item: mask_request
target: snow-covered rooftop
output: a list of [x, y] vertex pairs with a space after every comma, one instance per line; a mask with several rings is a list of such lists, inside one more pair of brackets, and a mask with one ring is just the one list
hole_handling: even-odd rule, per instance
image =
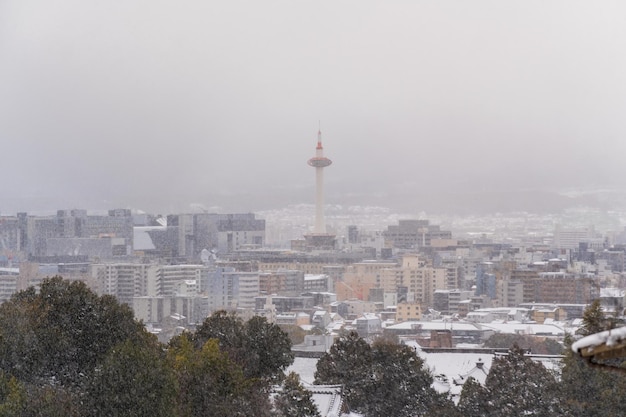
[[305, 274], [304, 276], [304, 280], [307, 281], [319, 280], [328, 279], [328, 275], [324, 274]]
[[626, 326], [619, 328], [605, 331], [586, 336], [572, 344], [571, 349], [577, 353], [584, 349], [593, 349], [605, 344], [608, 347], [614, 346], [626, 340]]
[[471, 323], [457, 322], [429, 321], [406, 321], [391, 326], [387, 326], [387, 329], [396, 330], [410, 330], [414, 329], [425, 330], [448, 330], [452, 329], [462, 331], [480, 330], [477, 326]]
[[315, 385], [303, 383], [303, 387], [310, 391], [312, 395], [311, 399], [315, 404], [322, 417], [340, 416], [343, 401], [342, 398], [342, 385]]
[[546, 324], [512, 322], [502, 323], [492, 322], [490, 323], [481, 323], [480, 327], [494, 330], [499, 333], [514, 334], [540, 335], [544, 336], [564, 336], [565, 333], [564, 328], [554, 323]]
[[618, 288], [610, 287], [608, 288], [601, 288], [600, 291], [600, 296], [603, 297], [625, 297], [626, 293], [626, 291], [623, 290]]
[[318, 359], [316, 358], [295, 357], [293, 363], [286, 369], [285, 373], [288, 374], [291, 372], [294, 372], [300, 376], [301, 382], [305, 383], [312, 384], [314, 380], [314, 375]]

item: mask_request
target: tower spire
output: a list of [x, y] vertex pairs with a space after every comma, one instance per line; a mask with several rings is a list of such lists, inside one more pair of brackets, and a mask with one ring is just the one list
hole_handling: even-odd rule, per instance
[[318, 123], [318, 129], [317, 144], [317, 148], [318, 150], [323, 149], [322, 142], [321, 124], [319, 120]]

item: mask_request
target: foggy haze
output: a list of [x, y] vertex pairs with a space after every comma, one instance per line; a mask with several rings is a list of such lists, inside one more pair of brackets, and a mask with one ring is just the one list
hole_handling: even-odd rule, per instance
[[334, 163], [325, 172], [327, 203], [403, 204], [422, 210], [422, 206], [480, 206], [480, 200], [535, 205], [522, 195], [544, 196], [539, 204], [557, 198], [549, 192], [571, 188], [622, 187], [625, 179], [626, 124], [626, 4], [620, 1], [393, 1], [276, 1], [180, 2], [150, 1], [100, 2], [79, 0], [0, 2], [0, 143], [2, 147], [2, 214], [31, 209], [127, 207], [166, 212], [184, 209], [193, 203], [250, 211], [288, 203], [313, 202], [314, 172], [305, 162], [314, 155], [319, 120], [326, 154]]

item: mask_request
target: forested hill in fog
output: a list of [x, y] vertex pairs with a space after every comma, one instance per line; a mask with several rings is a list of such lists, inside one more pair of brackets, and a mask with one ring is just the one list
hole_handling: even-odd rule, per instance
[[[374, 206], [387, 208], [393, 212], [404, 213], [421, 213], [452, 215], [487, 215], [495, 213], [526, 212], [541, 214], [557, 213], [574, 207], [587, 207], [592, 209], [621, 211], [626, 205], [626, 189], [597, 187], [585, 189], [527, 189], [513, 190], [499, 189], [495, 190], [449, 189], [433, 190], [396, 186], [384, 191], [369, 190], [365, 187], [355, 188], [327, 187], [326, 204], [344, 206]], [[125, 207], [163, 214], [201, 210], [211, 212], [253, 212], [281, 209], [290, 205], [314, 203], [314, 188], [311, 184], [305, 187], [289, 188], [274, 187], [251, 189], [233, 189], [229, 192], [209, 193], [194, 189], [176, 191], [173, 199], [166, 199], [160, 194], [144, 197], [141, 203], [135, 198], [121, 197], [115, 200], [102, 200], [94, 193], [86, 192], [80, 198], [68, 200], [59, 195], [23, 197], [19, 199], [3, 198], [0, 214], [12, 215], [20, 211], [32, 213], [53, 213], [60, 207], [78, 207], [95, 211], [116, 207]]]

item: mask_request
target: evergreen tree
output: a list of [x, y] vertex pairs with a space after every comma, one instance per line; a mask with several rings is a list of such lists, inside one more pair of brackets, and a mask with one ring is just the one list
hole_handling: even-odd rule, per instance
[[113, 348], [88, 383], [86, 389], [87, 415], [95, 417], [100, 416], [139, 417], [148, 415], [154, 417], [165, 417], [174, 416], [175, 382], [173, 371], [167, 365], [164, 352], [160, 345], [152, 335], [146, 335], [147, 341], [140, 343], [129, 340]]
[[431, 409], [453, 408], [451, 402], [446, 397], [439, 394], [431, 387], [433, 380], [431, 375], [424, 367], [423, 360], [409, 347], [382, 339], [378, 340], [371, 346], [358, 336], [354, 331], [336, 342], [331, 348], [318, 362], [315, 378], [316, 384], [343, 384], [345, 397], [349, 407], [370, 417], [388, 416], [407, 417], [427, 415]]
[[[626, 379], [623, 373], [618, 373], [608, 368], [593, 367], [585, 360], [571, 350], [572, 338], [568, 336], [565, 343], [566, 347], [561, 376], [561, 381], [565, 405], [572, 416], [581, 417], [589, 417], [613, 415], [626, 415], [626, 405], [623, 401], [626, 391]], [[607, 318], [601, 308], [600, 304], [597, 299], [586, 309], [583, 315], [583, 324], [578, 333], [585, 336], [597, 333], [613, 327], [617, 322]], [[620, 367], [619, 363], [614, 365]]]
[[368, 386], [371, 376], [369, 372], [372, 361], [372, 355], [371, 348], [367, 342], [358, 336], [357, 332], [350, 332], [335, 342], [327, 353], [322, 356], [317, 363], [314, 384], [340, 384], [344, 386], [343, 394], [349, 408], [360, 409], [368, 400]]
[[27, 399], [25, 405], [18, 415], [21, 417], [84, 417], [86, 414], [81, 399], [81, 394], [71, 388], [60, 386], [36, 386], [26, 384], [25, 389], [27, 395]]
[[0, 374], [0, 416], [12, 417], [13, 416], [20, 416], [23, 412], [27, 403], [27, 395], [23, 385], [19, 383], [15, 377], [8, 377], [4, 374]]
[[436, 398], [439, 399], [429, 406], [428, 409], [424, 415], [424, 417], [466, 417], [455, 405], [454, 403], [443, 395], [440, 395]]
[[42, 281], [39, 293], [33, 287], [18, 293], [0, 306], [0, 416], [45, 416], [49, 417], [118, 416], [190, 417], [218, 415], [268, 417], [271, 410], [269, 398], [270, 382], [279, 380], [285, 368], [293, 361], [288, 336], [277, 327], [260, 318], [244, 323], [233, 315], [219, 313], [207, 319], [197, 334], [185, 333], [171, 341], [168, 351], [134, 319], [132, 310], [109, 296], [98, 296], [87, 288], [84, 283], [64, 281], [60, 276]]
[[516, 345], [525, 350], [530, 350], [532, 353], [537, 354], [560, 355], [563, 349], [562, 345], [556, 341], [548, 338], [530, 335], [516, 334], [496, 333], [486, 340], [483, 347], [492, 348], [510, 349]]
[[375, 396], [376, 401], [368, 400], [369, 406], [365, 408], [368, 415], [379, 416], [404, 416], [425, 415], [430, 408], [444, 402], [440, 395], [431, 388], [433, 381], [431, 374], [425, 369], [423, 360], [417, 356], [416, 352], [410, 347], [383, 339], [379, 339], [372, 344], [371, 384], [368, 388], [369, 396]]
[[292, 372], [284, 379], [281, 392], [276, 397], [274, 403], [276, 411], [276, 417], [320, 417], [320, 414], [316, 406], [313, 402], [311, 392], [302, 387], [297, 374]]
[[246, 322], [244, 327], [245, 339], [244, 348], [250, 355], [244, 369], [247, 376], [255, 378], [264, 378], [271, 382], [279, 382], [284, 376], [284, 370], [294, 362], [294, 355], [291, 350], [291, 341], [286, 333], [277, 325], [267, 322], [265, 317], [255, 316]]
[[[165, 368], [146, 359], [161, 349], [155, 338], [146, 332], [143, 325], [135, 320], [132, 310], [109, 296], [99, 296], [87, 288], [83, 282], [68, 282], [58, 276], [42, 281], [39, 292], [32, 288], [17, 293], [8, 301], [0, 305], [0, 370], [15, 381], [11, 387], [12, 396], [7, 396], [2, 406], [3, 415], [10, 415], [13, 409], [19, 416], [79, 416], [102, 415], [165, 415], [154, 411], [154, 404], [137, 398], [132, 399], [133, 392], [153, 399], [162, 395], [168, 398], [159, 385], [164, 375], [157, 375]], [[105, 411], [98, 413], [98, 407]]]
[[269, 398], [266, 391], [252, 379], [247, 379], [239, 365], [229, 359], [228, 353], [221, 351], [217, 339], [210, 339], [200, 350], [195, 349], [188, 337], [178, 337], [170, 346], [168, 353], [171, 365], [175, 372], [178, 382], [178, 390], [177, 407], [180, 417], [224, 416], [245, 417], [250, 416], [269, 417], [270, 407]]
[[79, 394], [61, 386], [39, 386], [19, 382], [15, 377], [8, 377], [5, 373], [0, 376], [0, 416], [5, 417], [83, 417], [83, 412], [80, 406]]
[[595, 299], [583, 312], [582, 325], [578, 333], [583, 336], [585, 336], [600, 332], [608, 329], [608, 325], [606, 317], [601, 307], [599, 299]]
[[491, 416], [519, 416], [523, 415], [546, 416], [563, 415], [556, 378], [542, 365], [525, 356], [523, 350], [517, 347], [513, 347], [506, 356], [495, 358], [486, 380], [487, 401], [488, 405], [486, 409]]
[[220, 348], [225, 351], [229, 352], [231, 360], [239, 362], [241, 361], [240, 355], [244, 353], [242, 351], [244, 344], [244, 327], [243, 320], [233, 313], [229, 313], [223, 310], [214, 312], [211, 316], [208, 316], [192, 335], [192, 339], [196, 348], [201, 348], [210, 339], [216, 339], [219, 343]]
[[280, 328], [286, 333], [290, 340], [293, 345], [300, 344], [304, 342], [305, 337], [308, 333], [299, 326], [294, 324], [292, 325], [279, 325]]
[[555, 376], [542, 365], [525, 356], [523, 350], [515, 345], [507, 355], [495, 358], [483, 387], [471, 377], [464, 385], [457, 409], [466, 417], [490, 417], [530, 415], [543, 417], [569, 415], [562, 402], [562, 397], [559, 384]]
[[0, 306], [0, 369], [15, 376], [21, 381], [34, 383], [47, 382], [78, 386], [89, 376], [112, 347], [130, 338], [139, 337], [145, 331], [142, 325], [134, 320], [133, 312], [129, 307], [118, 303], [113, 297], [107, 296], [100, 297], [87, 288], [83, 282], [67, 282], [60, 277], [43, 280], [38, 294], [32, 289], [18, 293]]
[[244, 323], [240, 318], [224, 311], [218, 311], [208, 317], [192, 336], [194, 343], [197, 348], [204, 345], [209, 339], [217, 339], [221, 350], [228, 353], [229, 358], [241, 366], [247, 378], [259, 378], [269, 382], [278, 382], [284, 375], [283, 370], [292, 363], [294, 357], [291, 351], [291, 342], [287, 334], [274, 324], [268, 323], [265, 318], [256, 316]]
[[464, 417], [484, 417], [490, 408], [487, 389], [478, 382], [474, 378], [470, 377], [463, 385], [458, 405], [458, 409]]

